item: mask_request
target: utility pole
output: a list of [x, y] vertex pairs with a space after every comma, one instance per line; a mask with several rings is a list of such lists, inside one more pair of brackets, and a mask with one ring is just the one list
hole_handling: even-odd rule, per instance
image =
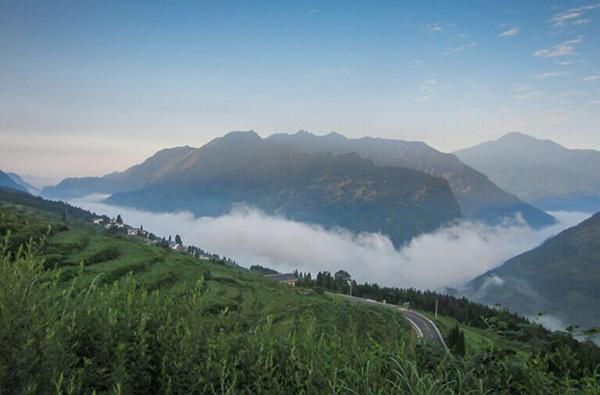
[[438, 300], [436, 297], [435, 304], [435, 312], [434, 316], [437, 321], [438, 315]]

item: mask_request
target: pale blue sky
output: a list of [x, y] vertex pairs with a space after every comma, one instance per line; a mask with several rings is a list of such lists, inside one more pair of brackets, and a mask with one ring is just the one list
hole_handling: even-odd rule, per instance
[[75, 175], [96, 175], [128, 167], [164, 147], [188, 144], [196, 147], [231, 130], [255, 130], [262, 135], [303, 129], [321, 133], [336, 131], [354, 138], [366, 135], [424, 141], [445, 152], [485, 141], [515, 130], [558, 141], [566, 146], [600, 148], [600, 3], [587, 1], [359, 2], [340, 1], [252, 2], [243, 1], [191, 2], [170, 1], [150, 2], [0, 1], [0, 169], [52, 179]]

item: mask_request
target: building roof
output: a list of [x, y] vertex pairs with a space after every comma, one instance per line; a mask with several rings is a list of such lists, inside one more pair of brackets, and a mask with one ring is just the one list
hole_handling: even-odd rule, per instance
[[282, 273], [284, 274], [280, 274], [266, 275], [265, 277], [272, 279], [272, 280], [281, 282], [286, 281], [295, 281], [299, 279], [292, 273]]

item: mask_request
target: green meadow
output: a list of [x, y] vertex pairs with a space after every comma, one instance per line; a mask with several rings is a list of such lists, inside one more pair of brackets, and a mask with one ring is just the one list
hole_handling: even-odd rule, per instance
[[[203, 261], [163, 247], [148, 244], [140, 238], [108, 233], [100, 226], [91, 224], [91, 214], [69, 207], [65, 216], [60, 206], [47, 207], [44, 202], [0, 194], [0, 228], [3, 242], [0, 260], [0, 393], [196, 393], [207, 394], [307, 393], [344, 393], [367, 394], [392, 393], [436, 394], [459, 393], [593, 393], [599, 391], [599, 371], [584, 367], [565, 347], [544, 353], [527, 344], [517, 344], [519, 352], [487, 330], [464, 327], [468, 352], [463, 359], [417, 341], [408, 324], [397, 311], [352, 302], [315, 289], [287, 287], [223, 260]], [[449, 316], [438, 320], [443, 333], [457, 323]]]

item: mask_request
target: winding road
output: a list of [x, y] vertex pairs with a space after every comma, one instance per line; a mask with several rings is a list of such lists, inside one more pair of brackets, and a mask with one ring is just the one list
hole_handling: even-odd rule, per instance
[[373, 300], [360, 298], [346, 295], [339, 295], [351, 301], [361, 303], [371, 304], [394, 309], [399, 310], [404, 317], [412, 326], [418, 338], [438, 345], [448, 350], [442, 335], [434, 322], [425, 316], [413, 310], [405, 309], [395, 305], [381, 303]]
[[418, 337], [430, 341], [443, 347], [447, 349], [444, 339], [439, 330], [433, 321], [421, 314], [411, 310], [400, 309], [402, 314], [409, 322], [413, 326]]

